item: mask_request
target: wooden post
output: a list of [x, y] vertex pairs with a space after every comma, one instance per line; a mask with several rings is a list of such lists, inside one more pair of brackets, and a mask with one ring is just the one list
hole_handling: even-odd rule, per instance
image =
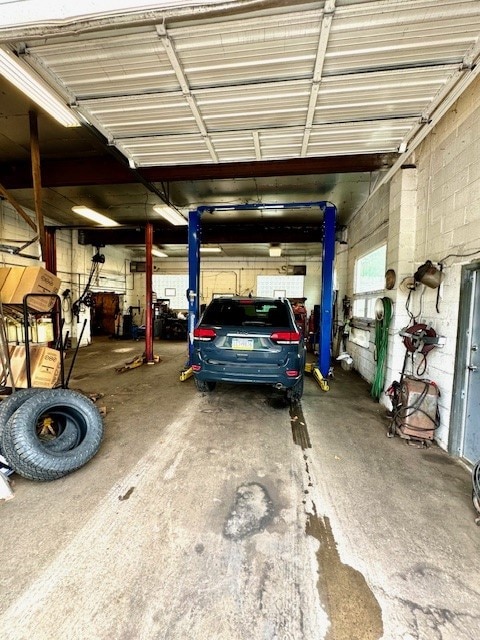
[[45, 254], [46, 255], [42, 256], [45, 262], [45, 266], [47, 270], [56, 275], [57, 273], [57, 267], [56, 244], [56, 232], [55, 227], [51, 227], [47, 226], [45, 229], [45, 235], [46, 249]]
[[4, 197], [23, 219], [33, 230], [37, 231], [37, 227], [35, 223], [27, 214], [13, 196], [6, 190], [4, 186], [0, 184], [0, 195]]
[[37, 226], [41, 250], [42, 259], [45, 259], [46, 253], [46, 244], [44, 223], [42, 207], [40, 156], [38, 130], [37, 112], [33, 111], [29, 111], [30, 133], [30, 145], [33, 183], [35, 207]]

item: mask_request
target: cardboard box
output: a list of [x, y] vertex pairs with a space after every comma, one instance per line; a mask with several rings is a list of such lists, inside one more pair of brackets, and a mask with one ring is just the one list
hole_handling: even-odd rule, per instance
[[21, 281], [23, 275], [25, 271], [25, 267], [2, 267], [0, 270], [3, 274], [0, 276], [1, 288], [0, 293], [2, 304], [14, 304], [14, 299], [16, 296], [16, 292]]
[[[25, 267], [18, 285], [10, 300], [10, 304], [23, 304], [23, 300], [24, 296], [30, 293], [48, 294], [49, 293], [58, 293], [61, 283], [59, 278], [42, 267]], [[37, 311], [46, 312], [51, 310], [55, 302], [55, 298], [51, 297], [32, 297], [28, 299], [28, 307]]]
[[[31, 346], [30, 353], [31, 386], [39, 388], [52, 388], [57, 384], [60, 374], [60, 352], [47, 347]], [[11, 371], [7, 381], [7, 386], [12, 386], [12, 375], [14, 384], [16, 388], [28, 388], [26, 368], [26, 356], [25, 347], [21, 345], [9, 348], [10, 354], [10, 365]]]

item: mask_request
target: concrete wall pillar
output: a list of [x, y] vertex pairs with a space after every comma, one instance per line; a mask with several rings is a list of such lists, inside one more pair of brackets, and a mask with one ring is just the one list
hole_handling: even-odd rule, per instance
[[[394, 269], [396, 276], [395, 286], [392, 290], [386, 291], [386, 295], [391, 299], [394, 305], [394, 311], [389, 333], [389, 345], [387, 357], [385, 387], [389, 386], [393, 380], [399, 380], [404, 361], [405, 351], [402, 338], [398, 334], [400, 330], [408, 325], [410, 320], [405, 305], [408, 294], [401, 290], [399, 284], [407, 277], [412, 276], [415, 271], [414, 261], [416, 234], [417, 210], [417, 168], [405, 168], [398, 172], [391, 181], [389, 209], [389, 220], [387, 246], [387, 268]], [[381, 403], [389, 406], [389, 400], [385, 396], [380, 399]]]

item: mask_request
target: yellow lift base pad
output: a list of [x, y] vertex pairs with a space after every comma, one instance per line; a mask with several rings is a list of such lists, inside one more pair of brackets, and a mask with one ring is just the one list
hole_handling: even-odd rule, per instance
[[316, 381], [319, 385], [322, 391], [328, 392], [330, 388], [327, 379], [324, 378], [317, 366], [313, 363], [307, 363], [304, 369], [306, 373], [311, 373]]

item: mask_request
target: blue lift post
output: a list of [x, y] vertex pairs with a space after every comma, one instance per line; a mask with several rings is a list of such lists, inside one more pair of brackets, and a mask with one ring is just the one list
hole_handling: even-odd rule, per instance
[[319, 324], [319, 347], [318, 366], [323, 377], [327, 378], [330, 370], [331, 362], [331, 354], [330, 349], [332, 333], [333, 291], [334, 260], [335, 252], [335, 239], [336, 207], [330, 203], [326, 203], [324, 210], [324, 226], [322, 258], [322, 283], [321, 304]]
[[189, 286], [187, 291], [188, 307], [188, 333], [189, 355], [188, 367], [190, 366], [193, 352], [193, 332], [198, 318], [199, 308], [199, 293], [200, 271], [200, 233], [201, 211], [197, 209], [189, 212], [188, 227], [188, 254], [189, 276]]
[[189, 354], [189, 367], [191, 363], [193, 351], [193, 333], [199, 314], [200, 251], [201, 216], [204, 212], [225, 211], [233, 211], [289, 209], [318, 208], [324, 213], [324, 222], [322, 280], [321, 307], [320, 315], [318, 368], [325, 379], [328, 375], [330, 370], [331, 358], [330, 350], [331, 346], [333, 298], [333, 278], [335, 247], [336, 208], [332, 203], [323, 201], [317, 202], [297, 202], [280, 204], [266, 203], [256, 203], [241, 205], [222, 205], [202, 206], [189, 212], [188, 239], [189, 287], [187, 293], [189, 309], [188, 324]]

